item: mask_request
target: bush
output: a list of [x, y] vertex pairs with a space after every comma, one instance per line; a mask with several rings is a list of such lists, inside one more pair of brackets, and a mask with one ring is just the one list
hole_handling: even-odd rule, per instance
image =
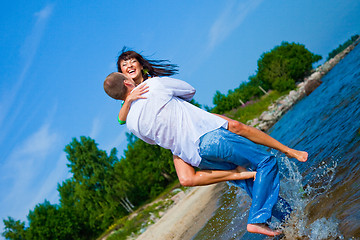
[[274, 90], [281, 92], [282, 92], [293, 89], [296, 87], [295, 82], [293, 79], [289, 78], [282, 77], [277, 77], [272, 85]]

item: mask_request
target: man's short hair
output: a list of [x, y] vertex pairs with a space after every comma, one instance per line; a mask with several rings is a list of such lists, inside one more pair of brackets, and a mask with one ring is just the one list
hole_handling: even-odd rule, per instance
[[126, 95], [127, 93], [127, 89], [124, 84], [124, 80], [127, 78], [121, 73], [117, 72], [113, 72], [107, 76], [104, 82], [104, 89], [107, 94], [111, 97], [118, 100], [125, 100]]

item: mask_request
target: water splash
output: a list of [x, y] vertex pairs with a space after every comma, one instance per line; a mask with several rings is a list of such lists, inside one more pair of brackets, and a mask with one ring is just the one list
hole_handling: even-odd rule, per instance
[[280, 172], [282, 177], [281, 184], [281, 190], [280, 194], [289, 202], [293, 209], [292, 213], [286, 224], [280, 226], [280, 223], [276, 223], [271, 227], [278, 227], [282, 229], [285, 236], [284, 239], [305, 239], [314, 240], [337, 239], [344, 239], [338, 230], [339, 222], [334, 216], [328, 218], [324, 217], [316, 219], [312, 219], [309, 213], [309, 207], [317, 204], [317, 197], [327, 192], [332, 186], [338, 161], [321, 162], [316, 168], [311, 169], [310, 173], [307, 173], [311, 180], [304, 188], [303, 185], [303, 178], [295, 162], [290, 160], [286, 157], [280, 157]]

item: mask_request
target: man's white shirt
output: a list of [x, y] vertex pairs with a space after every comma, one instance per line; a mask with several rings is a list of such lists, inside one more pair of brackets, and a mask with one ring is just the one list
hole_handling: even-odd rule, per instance
[[189, 103], [195, 93], [195, 89], [189, 84], [180, 80], [167, 77], [154, 77], [141, 84], [147, 84], [149, 91], [143, 95], [147, 99], [138, 99], [132, 103], [126, 122], [128, 128], [131, 132], [144, 141], [150, 144], [156, 144], [164, 148], [171, 150], [173, 154], [178, 156], [188, 163], [196, 167], [200, 164], [201, 158], [198, 151], [199, 143], [199, 138], [203, 135], [211, 131], [221, 127], [227, 128], [227, 121], [217, 116], [207, 112]]

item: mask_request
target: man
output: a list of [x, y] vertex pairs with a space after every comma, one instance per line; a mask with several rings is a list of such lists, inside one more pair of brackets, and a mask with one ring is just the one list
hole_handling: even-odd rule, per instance
[[[160, 78], [155, 77], [146, 81], [147, 89], [142, 98], [132, 102], [126, 122], [129, 130], [141, 139], [150, 144], [155, 144], [171, 150], [174, 155], [174, 161], [178, 175], [182, 175], [183, 168], [179, 168], [179, 159], [192, 166], [202, 169], [233, 170], [240, 166], [257, 171], [255, 181], [249, 179], [232, 181], [237, 185], [245, 189], [252, 198], [252, 205], [250, 209], [247, 230], [250, 232], [264, 234], [270, 236], [278, 235], [281, 233], [268, 228], [267, 223], [273, 215], [283, 222], [290, 212], [290, 207], [284, 200], [279, 197], [279, 177], [276, 159], [271, 155], [261, 150], [252, 142], [227, 130], [228, 122], [224, 119], [207, 112], [189, 103], [195, 93], [195, 89], [185, 82], [167, 77]], [[143, 88], [142, 84], [137, 87], [132, 79], [121, 73], [112, 73], [105, 79], [104, 88], [107, 94], [114, 99], [124, 100], [136, 88]], [[225, 177], [220, 180], [235, 180]]]

